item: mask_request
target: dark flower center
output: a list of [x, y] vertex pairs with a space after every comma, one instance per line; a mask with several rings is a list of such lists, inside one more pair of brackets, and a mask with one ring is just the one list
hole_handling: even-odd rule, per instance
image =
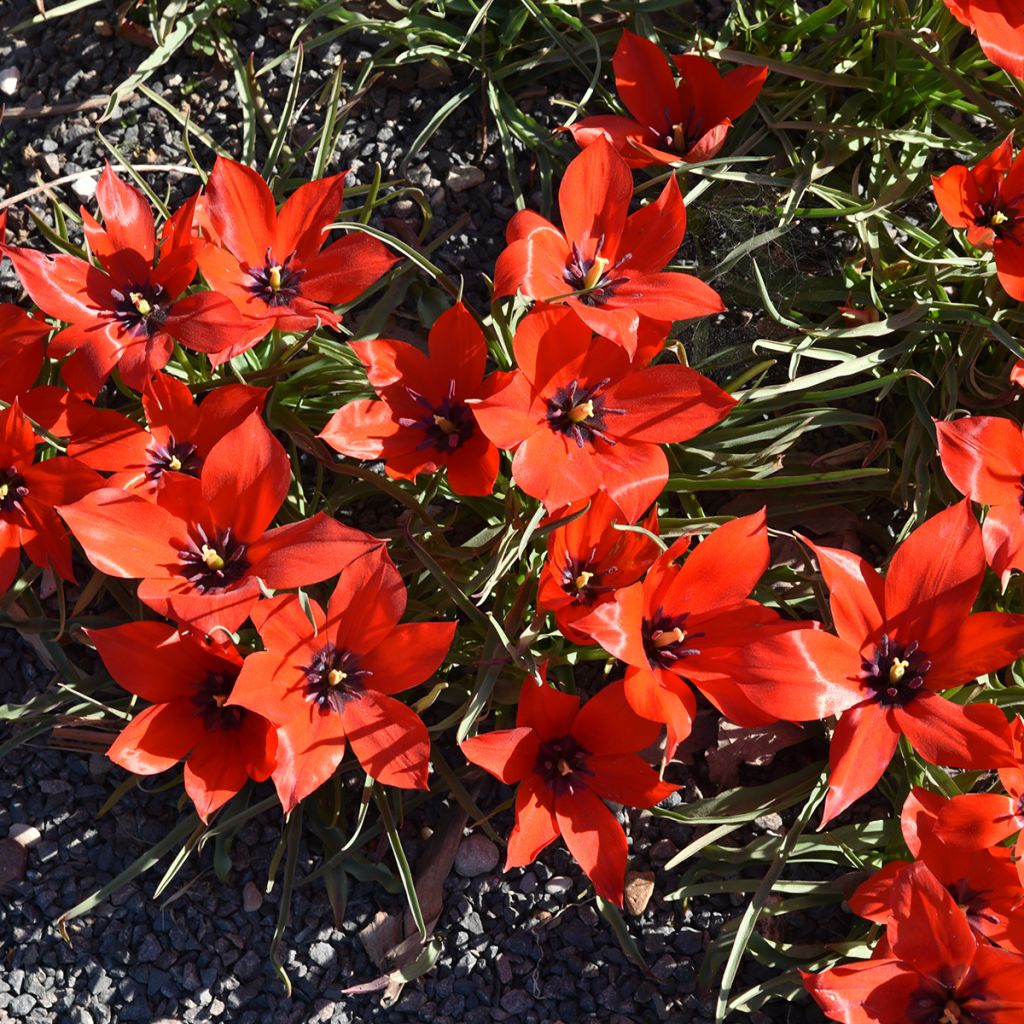
[[689, 613], [666, 615], [660, 605], [652, 619], [644, 619], [641, 630], [642, 641], [649, 664], [653, 667], [670, 669], [683, 658], [700, 654], [700, 650], [692, 646], [692, 641], [705, 635], [700, 632], [687, 632], [685, 628]]
[[603, 569], [597, 568], [597, 550], [596, 545], [583, 560], [567, 554], [561, 573], [561, 589], [578, 604], [592, 604], [600, 594], [611, 591], [613, 587], [601, 585], [601, 578], [618, 572], [618, 567], [614, 565]]
[[179, 552], [179, 558], [182, 564], [181, 574], [201, 593], [226, 589], [244, 576], [249, 567], [246, 555], [247, 546], [232, 537], [230, 528], [224, 532], [217, 531], [214, 536], [209, 536], [201, 525], [194, 524], [185, 550]]
[[197, 687], [190, 701], [196, 708], [196, 714], [202, 717], [204, 726], [208, 730], [238, 731], [247, 715], [245, 709], [237, 706], [225, 706], [237, 677], [220, 673], [210, 673]]
[[172, 434], [165, 445], [153, 438], [147, 447], [148, 461], [144, 475], [151, 480], [159, 479], [166, 470], [198, 477], [201, 467], [201, 462], [196, 445], [188, 442], [177, 442]]
[[606, 433], [605, 416], [624, 414], [626, 409], [607, 407], [605, 397], [600, 393], [610, 382], [610, 378], [605, 378], [590, 387], [581, 387], [575, 379], [568, 385], [558, 389], [554, 395], [547, 400], [547, 422], [553, 431], [564, 434], [572, 438], [580, 448], [597, 437], [610, 445], [615, 445], [615, 440]]
[[539, 746], [535, 770], [556, 796], [571, 795], [586, 786], [586, 777], [592, 774], [586, 764], [590, 754], [573, 736], [564, 736], [545, 741]]
[[908, 1014], [907, 1019], [908, 1024], [981, 1024], [977, 1017], [961, 1005], [955, 996], [955, 991], [951, 988], [943, 992], [936, 992], [923, 990], [913, 995], [907, 1005]]
[[407, 386], [405, 390], [412, 399], [424, 409], [424, 415], [418, 418], [402, 417], [397, 420], [401, 426], [422, 431], [425, 439], [417, 445], [417, 450], [432, 448], [442, 453], [454, 452], [472, 436], [476, 429], [476, 422], [469, 407], [455, 398], [456, 382], [450, 379], [446, 397], [436, 406], [420, 393]]
[[300, 282], [305, 273], [304, 269], [291, 267], [295, 254], [291, 253], [281, 264], [273, 260], [269, 246], [266, 251], [264, 265], [256, 267], [248, 267], [246, 271], [253, 282], [246, 287], [248, 291], [272, 307], [289, 306], [300, 293]]
[[125, 290], [111, 289], [111, 295], [114, 301], [113, 313], [115, 318], [127, 332], [148, 337], [160, 330], [167, 317], [167, 312], [160, 303], [164, 297], [164, 287], [159, 284], [148, 283], [139, 285], [129, 285]]
[[599, 239], [592, 258], [584, 258], [577, 244], [573, 242], [571, 246], [571, 256], [563, 272], [563, 279], [578, 295], [579, 301], [587, 305], [599, 305], [607, 299], [615, 287], [628, 281], [628, 277], [623, 276], [615, 277], [614, 272], [633, 257], [631, 253], [626, 254], [613, 264], [611, 260], [600, 255], [605, 239], [603, 234]]
[[917, 641], [902, 645], [892, 643], [887, 634], [883, 634], [873, 657], [862, 659], [862, 667], [865, 674], [864, 683], [873, 693], [874, 698], [885, 707], [904, 707], [916, 696], [923, 686], [925, 676], [932, 666], [925, 653], [920, 651]]
[[983, 921], [992, 924], [998, 924], [998, 918], [987, 911], [991, 901], [992, 893], [975, 889], [970, 886], [966, 879], [961, 879], [946, 886], [955, 903], [964, 911], [970, 922]]
[[29, 490], [22, 475], [16, 469], [8, 467], [0, 470], [0, 512], [26, 514], [23, 500], [27, 497]]
[[[670, 151], [684, 155], [691, 150], [704, 135], [703, 119], [692, 106], [687, 113], [686, 121], [672, 124], [667, 131], [661, 131], [653, 128], [649, 129], [658, 139], [660, 145]], [[665, 123], [669, 122], [671, 115], [667, 107], [664, 110]]]
[[333, 711], [340, 713], [346, 701], [362, 696], [366, 689], [365, 681], [373, 672], [361, 667], [358, 655], [350, 651], [338, 649], [333, 643], [327, 643], [302, 670], [306, 678], [305, 687], [305, 697], [323, 714]]

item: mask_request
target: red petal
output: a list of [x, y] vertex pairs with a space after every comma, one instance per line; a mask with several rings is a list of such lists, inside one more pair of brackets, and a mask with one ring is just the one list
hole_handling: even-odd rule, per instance
[[282, 260], [295, 252], [298, 263], [304, 263], [320, 251], [326, 240], [324, 229], [337, 218], [343, 204], [345, 173], [305, 183], [295, 190], [283, 205], [277, 216], [275, 239], [273, 250], [276, 257]]
[[406, 608], [407, 592], [401, 577], [382, 542], [358, 556], [341, 570], [328, 607], [326, 628], [333, 633], [338, 647], [363, 653], [373, 650], [392, 634]]
[[1022, 482], [1024, 475], [1024, 442], [1020, 426], [1003, 417], [972, 416], [949, 422], [936, 421], [935, 425], [943, 468], [952, 483], [964, 495], [981, 504], [995, 505], [1013, 502], [1018, 506], [1024, 493]]
[[1024, 616], [997, 612], [979, 612], [966, 617], [951, 635], [929, 638], [935, 646], [924, 646], [929, 642], [922, 639], [922, 650], [935, 651], [934, 664], [925, 677], [925, 685], [931, 690], [941, 690], [971, 682], [981, 676], [1005, 667], [1024, 653]]
[[885, 605], [887, 630], [906, 642], [917, 640], [924, 646], [926, 637], [945, 637], [959, 627], [976, 599], [985, 570], [985, 557], [980, 530], [971, 510], [970, 502], [965, 500], [933, 516], [912, 532], [897, 550], [890, 563], [885, 576]]
[[191, 349], [218, 357], [210, 362], [216, 365], [246, 351], [265, 336], [270, 327], [265, 323], [243, 315], [230, 299], [214, 292], [199, 292], [180, 299], [172, 306], [163, 327], [166, 333]]
[[177, 700], [171, 703], [154, 705], [143, 710], [124, 728], [107, 752], [107, 756], [117, 764], [135, 774], [148, 775], [159, 773], [171, 767], [186, 756], [205, 731], [201, 718], [196, 715], [194, 706], [188, 700]]
[[425, 725], [413, 711], [395, 699], [368, 689], [361, 697], [345, 702], [342, 714], [346, 734], [353, 751], [368, 774], [380, 783], [401, 788], [427, 789], [430, 742]]
[[39, 376], [44, 357], [45, 340], [50, 332], [50, 327], [45, 323], [31, 317], [17, 306], [10, 304], [0, 304], [0, 400], [9, 403], [32, 386]]
[[663, 450], [657, 445], [645, 443], [634, 443], [631, 438], [619, 441], [613, 449], [598, 452], [598, 459], [594, 459], [594, 468], [603, 479], [606, 492], [620, 508], [628, 521], [636, 521], [657, 499], [668, 480], [668, 462]]
[[271, 589], [289, 589], [322, 581], [339, 573], [345, 566], [382, 543], [369, 535], [340, 523], [323, 513], [318, 513], [311, 518], [275, 528], [251, 545], [248, 552], [253, 574], [259, 575]]
[[334, 712], [322, 714], [307, 703], [305, 717], [291, 720], [277, 729], [278, 744], [277, 765], [272, 775], [284, 813], [290, 813], [298, 803], [316, 790], [332, 776], [343, 758], [346, 749], [345, 732], [340, 716]]
[[613, 56], [613, 66], [618, 94], [629, 112], [640, 124], [662, 131], [670, 131], [673, 125], [682, 119], [682, 112], [672, 70], [663, 51], [649, 41], [627, 30], [624, 30]]
[[145, 264], [152, 264], [154, 255], [154, 218], [148, 202], [139, 190], [121, 180], [107, 163], [97, 185], [96, 194], [98, 203], [104, 219], [104, 230], [115, 254], [123, 250], [138, 254]]
[[477, 321], [460, 301], [440, 315], [431, 328], [429, 335], [429, 352], [432, 371], [437, 378], [445, 384], [450, 380], [455, 382], [455, 395], [463, 399], [476, 396], [479, 392], [486, 368], [487, 352], [486, 338]]
[[582, 705], [572, 727], [572, 734], [585, 749], [596, 755], [611, 755], [630, 754], [644, 750], [657, 741], [660, 731], [658, 724], [636, 714], [626, 698], [624, 681], [619, 680], [606, 685], [593, 697]]
[[512, 463], [512, 472], [515, 482], [525, 493], [542, 501], [549, 513], [593, 494], [604, 484], [600, 461], [590, 446], [579, 447], [566, 436], [542, 427], [526, 439], [517, 449]]
[[653, 157], [637, 149], [645, 135], [645, 128], [638, 122], [630, 118], [612, 115], [599, 115], [580, 120], [567, 128], [577, 145], [582, 149], [588, 147], [599, 137], [604, 137], [626, 161], [633, 168], [647, 166], [654, 162]]
[[257, 539], [273, 519], [287, 495], [291, 480], [291, 463], [283, 447], [273, 436], [258, 413], [254, 413], [224, 436], [206, 456], [201, 473], [203, 499], [209, 506], [214, 522], [222, 528], [231, 527], [233, 534], [238, 540], [248, 543]]
[[995, 259], [997, 274], [1000, 284], [1011, 297], [1019, 301], [1024, 301], [1024, 253], [1016, 236], [997, 237], [993, 244], [993, 252]]
[[111, 677], [123, 688], [153, 703], [163, 703], [192, 696], [196, 685], [206, 678], [208, 666], [202, 656], [202, 649], [197, 643], [184, 640], [173, 625], [152, 621], [136, 621], [109, 628], [86, 631]]
[[[279, 726], [297, 720], [306, 722], [317, 721], [313, 716], [321, 714], [305, 697], [305, 676], [301, 665], [312, 660], [314, 647], [308, 622], [297, 624], [301, 631], [290, 640], [286, 653], [257, 652], [246, 657], [231, 692], [229, 704], [240, 706]], [[290, 595], [286, 600], [297, 606], [297, 600]], [[262, 610], [266, 601], [257, 606]]]
[[821, 824], [821, 828], [875, 786], [891, 761], [900, 734], [889, 713], [876, 702], [872, 701], [849, 709], [840, 717], [833, 736], [830, 751], [830, 783]]
[[895, 880], [892, 887], [893, 915], [887, 934], [893, 953], [921, 974], [951, 988], [955, 988], [974, 958], [978, 943], [964, 914], [947, 891], [922, 862], [915, 862], [904, 870]]
[[367, 685], [378, 691], [390, 694], [397, 693], [425, 682], [437, 671], [451, 647], [456, 627], [455, 622], [418, 622], [397, 625], [379, 646], [361, 656], [362, 667], [375, 673]]
[[138, 496], [109, 488], [103, 488], [89, 494], [74, 504], [61, 507], [58, 511], [84, 549], [91, 562], [101, 571], [118, 578], [135, 579], [158, 576], [165, 577], [176, 571], [179, 561], [179, 552], [185, 547], [186, 526], [166, 510]]
[[646, 273], [652, 273], [662, 270], [676, 254], [685, 234], [686, 214], [680, 189], [675, 177], [670, 176], [657, 200], [628, 216], [623, 232], [620, 251], [632, 255], [625, 265], [630, 269]]
[[620, 239], [633, 193], [633, 180], [629, 167], [604, 138], [600, 138], [574, 158], [568, 165], [559, 188], [559, 210], [566, 239], [575, 243], [585, 258], [594, 258], [598, 244], [603, 242], [600, 255], [615, 262], [621, 256]]
[[[263, 179], [253, 169], [218, 155], [205, 192], [206, 209], [221, 242], [238, 259], [254, 266], [261, 266], [265, 263], [267, 250], [274, 242], [276, 211], [273, 197]], [[287, 257], [288, 253], [272, 254], [282, 260]]]
[[1024, 516], [1021, 505], [1014, 502], [991, 507], [986, 515], [982, 528], [983, 542], [988, 562], [996, 573], [1002, 576], [1013, 568], [1024, 568]]
[[905, 1021], [913, 999], [922, 987], [922, 977], [894, 959], [874, 959], [844, 965], [816, 974], [803, 974], [804, 986], [828, 1017], [843, 1024], [895, 1024]]
[[211, 815], [241, 790], [248, 778], [234, 734], [218, 730], [203, 737], [187, 759], [184, 770], [184, 783], [186, 791], [192, 800], [201, 819], [207, 823]]
[[1015, 764], [1009, 725], [1002, 711], [993, 704], [979, 703], [963, 706], [931, 692], [921, 692], [904, 707], [894, 709], [895, 720], [917, 753], [930, 762], [951, 767], [976, 769], [1006, 767]]
[[624, 680], [627, 701], [638, 715], [665, 724], [667, 730], [666, 745], [666, 758], [671, 759], [680, 743], [690, 734], [697, 709], [693, 693], [683, 681], [665, 672], [655, 672], [648, 668], [639, 669], [630, 667], [627, 671]]
[[537, 776], [527, 775], [519, 785], [516, 796], [515, 813], [515, 825], [509, 837], [505, 870], [527, 865], [533, 862], [540, 852], [559, 836], [559, 828], [554, 809], [554, 798], [550, 791]]
[[468, 496], [486, 496], [492, 493], [498, 475], [500, 464], [499, 450], [481, 433], [473, 437], [447, 458], [447, 473], [449, 485], [456, 494]]
[[0, 456], [6, 464], [23, 472], [34, 462], [37, 440], [36, 435], [16, 400], [9, 408], [0, 411]]
[[628, 280], [615, 286], [604, 306], [610, 310], [627, 309], [656, 320], [669, 321], [687, 320], [722, 312], [726, 309], [719, 295], [708, 285], [695, 276], [677, 272], [666, 272], [646, 274], [635, 273], [627, 266], [621, 274]]
[[623, 902], [623, 894], [627, 855], [626, 835], [612, 813], [598, 797], [585, 788], [570, 795], [557, 796], [555, 802], [557, 825], [570, 852], [590, 879], [597, 894], [621, 907]]
[[481, 401], [472, 403], [471, 407], [475, 420], [486, 437], [499, 448], [512, 449], [544, 427], [540, 416], [531, 409], [537, 397], [524, 373], [516, 372], [508, 375], [508, 381], [492, 395]]
[[525, 238], [515, 240], [500, 254], [496, 262], [494, 280], [494, 295], [499, 298], [519, 292], [532, 298], [545, 299], [563, 295], [571, 290], [562, 277], [570, 257], [570, 248], [561, 232], [552, 226], [546, 229], [534, 231]]
[[[516, 721], [517, 728], [530, 728], [536, 733], [540, 741], [564, 737], [570, 734], [580, 706], [580, 697], [563, 692], [545, 682], [539, 683], [532, 677], [527, 677], [523, 682], [519, 697]], [[547, 676], [543, 667], [541, 672], [542, 680]]]
[[137, 593], [140, 600], [159, 614], [174, 619], [200, 634], [218, 635], [223, 629], [233, 633], [241, 626], [260, 597], [261, 592], [257, 580], [250, 576], [243, 576], [238, 582], [227, 589], [202, 593], [180, 576], [165, 578], [146, 577], [140, 582]]
[[966, 228], [977, 223], [977, 209], [981, 198], [977, 184], [970, 170], [964, 165], [955, 165], [941, 175], [932, 177], [932, 187], [936, 202], [943, 217], [950, 226], [958, 228]]
[[634, 754], [618, 754], [592, 757], [587, 760], [587, 786], [604, 799], [629, 806], [644, 808], [655, 806], [680, 787], [662, 781], [654, 770]]
[[339, 240], [305, 263], [305, 274], [301, 283], [301, 295], [318, 302], [339, 305], [351, 303], [373, 285], [399, 261], [381, 242], [364, 234], [354, 232]]
[[630, 665], [640, 668], [646, 668], [649, 662], [640, 636], [645, 610], [643, 585], [638, 583], [616, 591], [612, 599], [595, 608], [591, 613], [575, 621], [575, 627], [595, 640], [604, 650]]
[[402, 429], [394, 418], [390, 407], [387, 403], [370, 399], [357, 399], [341, 407], [331, 418], [318, 436], [337, 452], [350, 457], [365, 460], [379, 459], [384, 451], [383, 440], [400, 436]]
[[[1016, 78], [1024, 78], [1024, 29], [1017, 9], [1011, 4], [997, 2], [989, 4], [965, 0], [964, 5], [969, 13], [968, 24], [973, 28], [984, 53], [992, 62]], [[953, 3], [947, 3], [951, 10], [955, 10]]]
[[851, 910], [859, 916], [877, 923], [886, 924], [891, 917], [892, 911], [892, 885], [895, 878], [910, 862], [898, 860], [886, 864], [858, 886], [849, 901]]
[[535, 768], [540, 741], [532, 729], [523, 727], [495, 732], [465, 740], [460, 746], [463, 753], [470, 762], [481, 767], [507, 785], [518, 783]]
[[960, 849], [979, 850], [995, 847], [1024, 827], [1024, 822], [1016, 813], [1016, 803], [1011, 797], [993, 793], [980, 793], [952, 797], [940, 811], [935, 833], [943, 842]]
[[859, 649], [867, 640], [879, 634], [882, 628], [884, 616], [884, 583], [879, 573], [862, 558], [847, 550], [818, 546], [801, 536], [801, 540], [815, 552], [826, 587], [830, 590], [830, 606], [836, 631], [851, 646]]
[[92, 322], [105, 311], [111, 286], [110, 278], [84, 261], [64, 254], [49, 255], [35, 250], [6, 247], [3, 251], [11, 260], [22, 284], [35, 304], [47, 314], [68, 323], [86, 324]]
[[721, 82], [724, 104], [723, 114], [731, 121], [735, 121], [752, 106], [760, 93], [768, 73], [767, 67], [738, 67], [723, 76]]
[[734, 399], [701, 374], [681, 365], [661, 364], [631, 373], [608, 389], [606, 402], [609, 407], [624, 407], [627, 413], [615, 416], [608, 424], [617, 437], [628, 437], [633, 440], [660, 443], [675, 443], [688, 440], [723, 419], [737, 403]]

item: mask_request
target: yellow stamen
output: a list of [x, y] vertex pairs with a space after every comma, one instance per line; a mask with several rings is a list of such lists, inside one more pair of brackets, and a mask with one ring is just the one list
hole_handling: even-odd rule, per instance
[[589, 400], [571, 408], [568, 413], [568, 417], [571, 422], [578, 424], [587, 420], [594, 415], [594, 404], [592, 400]]
[[182, 467], [182, 464], [180, 460], [176, 455], [172, 455], [168, 463], [168, 469], [174, 471], [180, 471]]
[[224, 560], [216, 550], [205, 544], [201, 548], [201, 554], [204, 562], [209, 569], [216, 571], [223, 569], [225, 565]]
[[990, 216], [990, 226], [999, 226], [1007, 222], [1009, 219], [1008, 215], [1002, 211], [998, 210]]
[[943, 1014], [938, 1020], [937, 1024], [959, 1024], [962, 1020], [962, 1007], [956, 1002], [950, 999], [944, 1008]]
[[579, 590], [583, 590], [589, 585], [590, 581], [594, 576], [594, 572], [582, 571], [575, 578], [574, 583], [578, 591]]
[[681, 123], [677, 123], [672, 126], [672, 136], [674, 149], [678, 152], [682, 151], [686, 141], [686, 135], [685, 126]]
[[433, 414], [433, 420], [435, 424], [444, 434], [449, 435], [455, 434], [458, 428], [455, 423], [445, 417], [438, 414]]
[[148, 316], [152, 311], [152, 307], [149, 301], [139, 292], [131, 292], [129, 296], [132, 303], [139, 314], [144, 317]]
[[657, 637], [653, 637], [652, 641], [655, 648], [661, 649], [677, 643], [682, 643], [685, 638], [685, 632], [677, 626], [671, 630], [661, 632]]
[[558, 761], [557, 765], [557, 769], [560, 775], [564, 777], [572, 773], [572, 768], [564, 758]]
[[0, 502], [8, 497], [10, 488], [9, 484], [5, 483], [0, 486]]
[[269, 276], [269, 285], [271, 290], [276, 293], [280, 290], [282, 282], [281, 275], [281, 267], [277, 266], [273, 266], [269, 268], [268, 278]]
[[219, 707], [223, 707], [227, 702], [228, 698], [228, 694], [215, 694], [212, 699], [215, 705]]
[[899, 683], [904, 677], [909, 667], [909, 660], [895, 659], [892, 664], [889, 671], [889, 681], [894, 684]]
[[597, 286], [611, 262], [610, 260], [602, 257], [596, 257], [584, 278], [584, 289], [589, 290]]
[[330, 686], [337, 687], [343, 684], [347, 677], [347, 673], [339, 669], [332, 669], [328, 674], [328, 682]]

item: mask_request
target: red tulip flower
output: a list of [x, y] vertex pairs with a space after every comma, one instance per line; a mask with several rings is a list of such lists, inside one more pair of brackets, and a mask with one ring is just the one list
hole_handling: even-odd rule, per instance
[[429, 738], [424, 724], [411, 709], [391, 696], [425, 682], [438, 668], [452, 644], [455, 622], [399, 622], [405, 611], [407, 595], [401, 577], [383, 548], [377, 548], [343, 568], [326, 612], [313, 600], [304, 608], [297, 597], [285, 594], [259, 604], [252, 615], [266, 649], [247, 658], [231, 701], [265, 716], [278, 725], [278, 766], [272, 776], [286, 814], [331, 777], [339, 765], [348, 745], [368, 775], [383, 784], [403, 788], [427, 789]]
[[764, 510], [720, 526], [692, 551], [681, 566], [677, 562], [689, 547], [689, 537], [680, 538], [653, 565], [642, 582], [616, 591], [612, 598], [575, 623], [576, 629], [589, 635], [611, 654], [626, 663], [625, 692], [629, 704], [640, 715], [667, 725], [669, 758], [689, 733], [697, 704], [688, 682], [696, 686], [726, 717], [742, 725], [766, 724], [778, 717], [754, 707], [737, 684], [734, 665], [735, 651], [765, 631], [794, 628], [794, 623], [783, 623], [777, 613], [748, 598], [769, 565], [769, 544]]
[[174, 339], [205, 352], [232, 344], [250, 327], [227, 298], [207, 291], [183, 297], [197, 271], [191, 228], [195, 197], [187, 201], [165, 225], [157, 248], [152, 210], [141, 192], [124, 182], [107, 166], [97, 184], [97, 199], [105, 220], [102, 228], [88, 212], [82, 209], [83, 227], [90, 250], [103, 269], [67, 254], [50, 255], [31, 249], [0, 245], [0, 253], [8, 256], [29, 296], [46, 314], [69, 324], [50, 341], [49, 356], [59, 359], [68, 356], [61, 369], [63, 379], [76, 396], [93, 399], [116, 365], [127, 385], [140, 391], [147, 380], [170, 360]]
[[50, 567], [65, 580], [74, 581], [70, 542], [66, 530], [55, 512], [55, 506], [79, 499], [103, 485], [102, 477], [75, 459], [59, 456], [36, 462], [37, 445], [42, 439], [37, 436], [15, 400], [13, 404], [0, 412], [0, 595], [8, 591], [18, 572], [21, 549], [33, 563], [44, 568]]
[[[38, 378], [44, 362], [45, 343], [51, 329], [46, 323], [32, 317], [18, 306], [4, 303], [0, 305], [0, 400], [8, 404], [28, 391]], [[3, 235], [0, 228], [0, 242]]]
[[301, 185], [278, 211], [267, 184], [254, 169], [218, 156], [206, 187], [204, 208], [213, 242], [199, 247], [199, 266], [212, 288], [231, 299], [256, 328], [255, 336], [213, 354], [214, 365], [238, 355], [274, 328], [287, 332], [305, 331], [322, 324], [335, 328], [341, 319], [328, 306], [350, 303], [398, 262], [379, 241], [355, 232], [325, 247], [328, 226], [338, 217], [344, 197], [344, 173]]
[[972, 501], [990, 506], [981, 529], [987, 558], [994, 571], [1004, 577], [1013, 569], [1024, 569], [1024, 436], [1019, 425], [1006, 418], [972, 416], [949, 422], [936, 421], [939, 452], [944, 470], [955, 487]]
[[233, 632], [246, 619], [265, 588], [288, 589], [319, 582], [337, 574], [353, 560], [382, 544], [380, 540], [341, 524], [323, 514], [268, 530], [291, 485], [291, 461], [257, 414], [252, 414], [211, 448], [196, 480], [183, 475], [165, 487], [157, 504], [137, 494], [107, 487], [58, 509], [96, 568], [116, 578], [141, 579], [138, 598], [153, 610], [201, 632], [210, 633], [216, 626]]
[[106, 483], [154, 499], [178, 473], [198, 479], [205, 458], [217, 441], [253, 413], [261, 412], [267, 389], [240, 385], [223, 385], [213, 389], [198, 406], [187, 385], [159, 371], [143, 388], [142, 406], [149, 429], [124, 415], [77, 400], [62, 389], [47, 387], [34, 389], [25, 399], [27, 413], [53, 435], [69, 438], [67, 453], [91, 468], [113, 475]]
[[528, 678], [523, 685], [517, 709], [516, 728], [470, 738], [461, 744], [466, 757], [503, 782], [518, 785], [515, 804], [515, 825], [509, 839], [505, 869], [528, 865], [560, 835], [593, 884], [597, 895], [622, 907], [627, 855], [626, 835], [604, 800], [636, 807], [653, 807], [678, 788], [660, 780], [656, 772], [637, 754], [657, 740], [658, 726], [634, 714], [626, 702], [621, 681], [608, 685], [581, 707], [579, 698]]
[[428, 335], [429, 355], [407, 343], [382, 339], [351, 343], [380, 399], [351, 401], [336, 412], [319, 436], [341, 454], [365, 460], [383, 459], [389, 477], [408, 480], [446, 467], [451, 490], [464, 495], [489, 495], [493, 489], [499, 466], [498, 450], [481, 431], [467, 402], [491, 393], [496, 376], [484, 379], [488, 345], [480, 326], [460, 302], [437, 318]]
[[1024, 176], [1024, 152], [1013, 158], [1011, 134], [990, 154], [972, 168], [957, 164], [940, 176], [932, 179], [934, 194], [942, 216], [953, 228], [966, 228], [968, 241], [977, 248], [993, 250], [999, 282], [1009, 295], [1018, 300], [1024, 300]]
[[711, 159], [723, 146], [729, 127], [754, 104], [767, 76], [767, 68], [740, 67], [721, 77], [715, 62], [696, 54], [674, 55], [670, 59], [655, 44], [625, 29], [612, 59], [618, 94], [631, 117], [600, 115], [582, 120], [568, 127], [580, 148], [589, 146], [598, 138], [606, 138], [631, 167], [701, 161]]
[[644, 322], [685, 320], [724, 311], [719, 295], [697, 278], [687, 274], [663, 271], [682, 243], [687, 215], [676, 179], [670, 177], [658, 199], [634, 213], [628, 213], [634, 190], [630, 168], [602, 136], [593, 142], [568, 165], [558, 193], [562, 231], [532, 211], [519, 211], [509, 222], [506, 234], [508, 246], [499, 256], [495, 270], [494, 293], [497, 298], [519, 292], [539, 302], [568, 305], [596, 332], [622, 346], [631, 358], [637, 350], [637, 333]]
[[822, 630], [803, 630], [775, 636], [748, 645], [739, 654], [739, 683], [753, 703], [787, 721], [814, 720], [841, 713], [833, 736], [830, 755], [830, 787], [823, 818], [824, 825], [875, 785], [889, 764], [901, 734], [927, 762], [962, 768], [995, 768], [1014, 764], [1009, 726], [1000, 708], [988, 703], [962, 704], [940, 697], [940, 691], [962, 686], [1006, 665], [1024, 653], [1024, 616], [993, 612], [970, 613], [986, 571], [981, 532], [966, 500], [925, 521], [897, 548], [884, 579], [866, 561], [848, 551], [810, 545], [816, 553], [827, 588], [837, 637]]
[[[628, 519], [604, 492], [597, 492], [582, 515], [550, 533], [547, 543], [547, 557], [538, 583], [537, 609], [553, 612], [559, 629], [572, 644], [592, 645], [592, 638], [576, 629], [573, 623], [614, 599], [615, 592], [639, 579], [660, 553], [657, 543], [644, 533], [616, 528], [617, 525], [628, 525]], [[655, 506], [640, 524], [647, 532], [658, 533], [657, 510]]]
[[[976, 849], [969, 855], [939, 839], [937, 826], [950, 802], [942, 795], [915, 787], [906, 799], [901, 816], [903, 836], [912, 856], [921, 861], [950, 894], [966, 916], [970, 926], [977, 936], [1019, 953], [1024, 952], [1024, 916], [1018, 910], [1024, 891], [1008, 850], [1004, 848]], [[893, 885], [896, 879], [913, 862], [898, 860], [888, 863], [858, 887], [850, 900], [851, 909], [860, 916], [885, 926], [893, 917]]]
[[500, 448], [515, 450], [512, 471], [517, 486], [553, 511], [605, 490], [631, 523], [636, 521], [661, 492], [668, 478], [668, 464], [661, 444], [684, 442], [725, 417], [736, 401], [696, 371], [673, 363], [639, 368], [630, 363], [623, 349], [604, 338], [592, 338], [590, 330], [570, 309], [548, 309], [526, 316], [515, 333], [514, 350], [519, 369], [495, 395], [473, 404], [473, 411], [484, 434]]
[[1017, 838], [1013, 853], [1020, 879], [1024, 882], [1024, 722], [1019, 717], [1014, 724], [1014, 751], [1017, 764], [1013, 767], [999, 769], [999, 779], [1004, 793], [977, 793], [953, 797], [940, 814], [936, 833], [945, 842], [960, 849], [979, 850], [993, 847], [1016, 834]]
[[227, 703], [244, 660], [234, 646], [226, 641], [179, 633], [173, 626], [146, 620], [87, 632], [114, 681], [124, 688], [150, 702], [122, 731], [107, 752], [113, 762], [138, 775], [157, 775], [185, 758], [184, 787], [204, 822], [243, 787], [248, 779], [264, 781], [274, 768], [277, 742], [274, 729], [263, 717]]
[[805, 986], [829, 1019], [849, 1024], [1015, 1024], [1024, 1018], [1024, 956], [980, 942], [951, 895], [921, 862], [903, 870], [892, 886], [893, 914], [887, 932], [889, 955], [842, 965], [820, 973], [802, 975]]
[[1014, 0], [945, 0], [946, 5], [955, 18], [975, 34], [983, 51], [990, 61], [1017, 78], [1024, 78], [1024, 20], [1019, 3]]

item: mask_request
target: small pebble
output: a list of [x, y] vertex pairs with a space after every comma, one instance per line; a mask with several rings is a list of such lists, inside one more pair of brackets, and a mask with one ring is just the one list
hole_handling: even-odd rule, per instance
[[452, 168], [446, 179], [446, 186], [450, 191], [458, 193], [477, 187], [485, 181], [486, 176], [483, 170], [477, 167], [471, 165]]
[[0, 93], [7, 96], [14, 96], [19, 89], [21, 77], [18, 67], [7, 67], [0, 70]]
[[562, 895], [566, 894], [572, 890], [573, 886], [572, 880], [565, 876], [555, 876], [548, 881], [545, 885], [545, 891], [551, 895]]
[[471, 878], [491, 872], [496, 868], [500, 855], [497, 846], [488, 838], [481, 834], [474, 834], [463, 840], [456, 854], [454, 865], [456, 873], [465, 878]]
[[97, 182], [93, 173], [89, 172], [85, 172], [74, 179], [72, 183], [72, 189], [77, 196], [84, 200], [90, 199], [96, 194]]
[[8, 834], [8, 838], [15, 841], [25, 848], [29, 847], [40, 841], [42, 837], [40, 832], [35, 826], [25, 823], [16, 823], [11, 825]]
[[253, 913], [259, 910], [263, 903], [263, 895], [258, 887], [251, 880], [244, 885], [242, 895], [244, 912]]

